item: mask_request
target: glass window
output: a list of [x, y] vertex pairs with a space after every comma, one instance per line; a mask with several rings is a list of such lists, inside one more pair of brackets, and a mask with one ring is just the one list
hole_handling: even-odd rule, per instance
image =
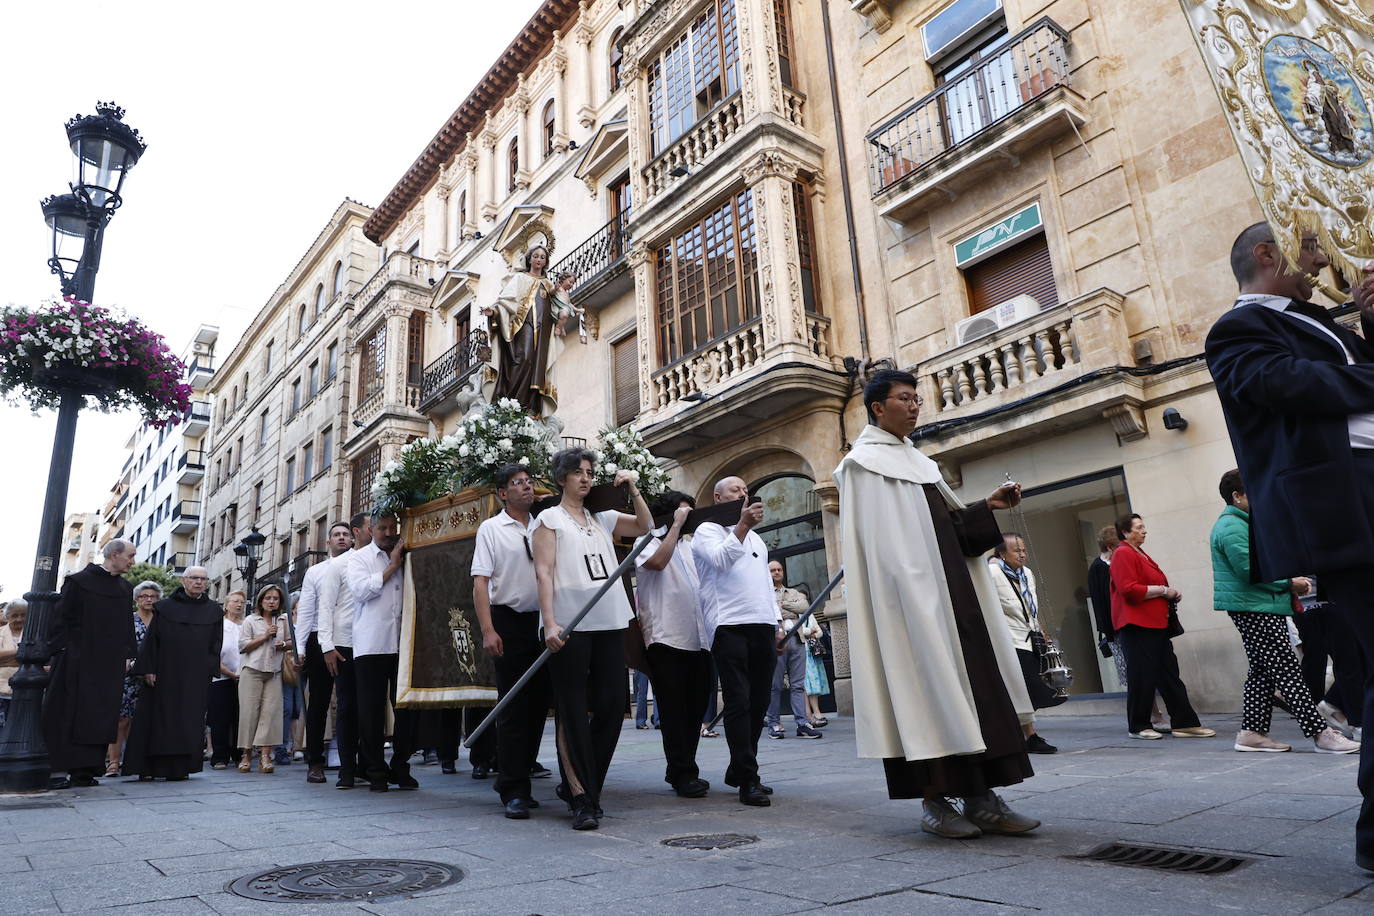
[[383, 320], [369, 337], [364, 339], [359, 351], [360, 355], [358, 386], [358, 397], [360, 403], [382, 390], [385, 380], [386, 344], [386, 324]]
[[332, 296], [339, 296], [343, 291], [345, 273], [343, 263], [340, 261], [335, 264], [333, 273], [332, 290]]
[[330, 344], [326, 352], [326, 380], [331, 380], [337, 375], [337, 364], [338, 344], [336, 342]]
[[543, 154], [546, 158], [553, 153], [556, 131], [555, 104], [553, 100], [549, 100], [544, 107], [542, 120], [544, 140], [544, 149]]
[[620, 46], [620, 39], [623, 32], [623, 28], [617, 28], [612, 34], [608, 44], [608, 61], [609, 65], [608, 84], [608, 95], [617, 91], [621, 85], [621, 69], [623, 61], [623, 52]]
[[265, 447], [267, 443], [269, 432], [269, 414], [268, 410], [264, 410], [260, 416], [259, 445], [259, 449]]
[[324, 311], [325, 305], [325, 291], [322, 283], [317, 285], [315, 296], [315, 306], [314, 311], [316, 318]]
[[786, 584], [813, 596], [818, 595], [831, 578], [826, 565], [823, 522], [820, 502], [811, 479], [799, 474], [786, 474], [762, 480], [749, 486], [750, 491], [763, 501], [765, 509], [764, 523], [755, 529], [768, 547], [770, 561], [777, 560], [783, 564]]
[[320, 385], [320, 362], [317, 360], [310, 364], [308, 372], [308, 385], [307, 389], [309, 398], [313, 398], [318, 393]]
[[320, 459], [320, 464], [321, 470], [332, 467], [332, 461], [334, 432], [332, 427], [326, 427], [321, 434]]
[[739, 53], [734, 0], [716, 0], [648, 66], [648, 86], [652, 155], [656, 156], [719, 103], [739, 89], [740, 72]]
[[290, 413], [293, 416], [300, 410], [302, 398], [301, 399], [302, 386], [301, 379], [299, 378], [293, 381], [292, 386]]
[[314, 448], [313, 443], [307, 443], [302, 447], [301, 468], [301, 486], [303, 487], [312, 479], [314, 472]]
[[295, 475], [296, 467], [296, 460], [294, 456], [286, 460], [285, 467], [285, 477], [284, 492], [287, 494], [294, 492], [296, 479]]
[[930, 59], [950, 48], [999, 13], [1002, 7], [1002, 0], [956, 0], [922, 26], [921, 30], [926, 50], [926, 58]]
[[516, 189], [517, 178], [520, 168], [520, 164], [518, 138], [512, 138], [508, 150], [508, 180], [507, 189], [509, 193], [514, 193]]
[[306, 305], [302, 304], [299, 308], [298, 315], [298, 335], [304, 335], [309, 325], [308, 311]]
[[273, 359], [274, 341], [268, 341], [264, 348], [263, 369], [265, 375], [272, 371], [273, 363]]

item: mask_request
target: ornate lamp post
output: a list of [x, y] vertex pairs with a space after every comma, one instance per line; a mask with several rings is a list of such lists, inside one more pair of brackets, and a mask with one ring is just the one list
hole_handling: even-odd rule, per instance
[[243, 573], [250, 603], [254, 600], [257, 567], [262, 555], [266, 537], [254, 527], [251, 531], [234, 549], [237, 568]]
[[[8, 718], [0, 736], [0, 791], [32, 791], [49, 787], [49, 765], [41, 725], [42, 700], [49, 678], [44, 666], [49, 662], [48, 619], [57, 596], [55, 589], [77, 417], [86, 394], [100, 389], [101, 381], [89, 373], [53, 373], [52, 383], [62, 389], [30, 593], [25, 594], [30, 613], [16, 654], [20, 669], [11, 677], [12, 699]], [[120, 193], [125, 175], [147, 148], [139, 133], [122, 122], [124, 110], [110, 103], [98, 103], [96, 115], [77, 116], [66, 124], [69, 143], [76, 158], [76, 178], [68, 193], [47, 198], [40, 206], [53, 235], [53, 253], [48, 265], [60, 276], [63, 294], [91, 302], [99, 263], [104, 229], [121, 202]]]

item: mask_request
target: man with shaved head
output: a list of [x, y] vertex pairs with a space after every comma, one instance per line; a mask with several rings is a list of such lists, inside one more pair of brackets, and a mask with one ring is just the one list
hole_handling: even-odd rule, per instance
[[177, 781], [202, 770], [205, 726], [210, 681], [220, 670], [224, 632], [222, 607], [207, 596], [209, 580], [205, 567], [192, 566], [182, 575], [182, 585], [158, 602], [131, 673], [143, 679], [125, 751], [123, 775], [138, 775], [142, 781], [159, 777]]
[[134, 563], [135, 546], [125, 539], [112, 539], [103, 549], [103, 561], [68, 576], [62, 586], [50, 627], [51, 679], [43, 704], [43, 727], [52, 769], [68, 774], [56, 787], [63, 788], [98, 785], [95, 775], [104, 771], [106, 749], [116, 739], [118, 712], [126, 670], [137, 652], [132, 613], [132, 585], [121, 576]]
[[725, 707], [724, 722], [731, 760], [724, 777], [725, 784], [738, 788], [742, 804], [768, 807], [772, 790], [760, 782], [757, 760], [758, 741], [770, 700], [777, 653], [774, 642], [781, 637], [779, 610], [768, 565], [767, 547], [754, 529], [763, 519], [762, 502], [749, 502], [746, 482], [737, 477], [726, 477], [714, 486], [714, 500], [717, 504], [745, 500], [739, 520], [731, 529], [710, 521], [699, 526], [693, 540], [693, 556], [701, 586], [701, 604], [706, 637], [718, 669]]

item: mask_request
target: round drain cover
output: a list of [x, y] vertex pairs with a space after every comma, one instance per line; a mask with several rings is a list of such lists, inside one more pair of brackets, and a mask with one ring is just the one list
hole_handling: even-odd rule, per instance
[[264, 873], [238, 878], [227, 885], [226, 890], [238, 896], [261, 901], [296, 901], [317, 902], [365, 900], [418, 893], [462, 881], [466, 874], [459, 868], [441, 863], [413, 860], [355, 859], [318, 862], [280, 867]]
[[692, 835], [668, 838], [662, 841], [662, 845], [677, 848], [696, 849], [703, 850], [736, 848], [758, 842], [759, 838], [755, 836], [729, 833], [722, 834]]

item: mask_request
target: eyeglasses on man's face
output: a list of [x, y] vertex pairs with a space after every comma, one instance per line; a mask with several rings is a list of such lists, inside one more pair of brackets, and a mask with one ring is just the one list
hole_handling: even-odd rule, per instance
[[894, 400], [905, 407], [909, 407], [913, 404], [918, 407], [923, 406], [924, 400], [920, 394], [908, 394], [905, 393], [897, 395], [891, 395], [885, 400]]

